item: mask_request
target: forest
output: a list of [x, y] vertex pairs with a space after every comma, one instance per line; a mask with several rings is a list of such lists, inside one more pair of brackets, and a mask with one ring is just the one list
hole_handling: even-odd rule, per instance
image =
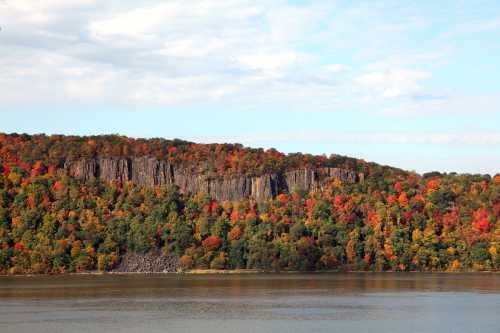
[[[283, 154], [273, 149], [267, 150], [247, 148], [237, 144], [199, 144], [178, 140], [150, 139], [134, 139], [121, 136], [99, 136], [91, 137], [0, 134], [0, 274], [48, 274], [113, 270], [126, 253], [159, 253], [178, 256], [182, 269], [259, 269], [273, 271], [359, 270], [366, 271], [491, 271], [500, 269], [500, 175], [477, 175], [433, 172], [424, 175], [337, 155], [319, 156], [304, 154]], [[70, 177], [62, 167], [65, 159], [94, 156], [152, 156], [179, 164], [200, 166], [200, 171], [221, 174], [260, 174], [303, 167], [336, 166], [363, 172], [366, 176], [363, 182], [347, 183], [332, 179], [324, 190], [308, 193], [300, 189], [280, 194], [264, 202], [256, 202], [252, 198], [236, 201], [218, 202], [205, 193], [183, 194], [175, 186], [141, 187], [131, 183], [104, 182], [98, 179], [87, 181]]]

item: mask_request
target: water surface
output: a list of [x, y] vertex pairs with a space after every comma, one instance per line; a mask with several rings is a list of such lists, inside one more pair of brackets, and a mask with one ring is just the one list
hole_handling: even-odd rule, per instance
[[359, 273], [322, 274], [164, 275], [93, 275], [18, 277], [0, 277], [0, 332], [198, 332], [368, 332], [373, 333], [386, 332], [491, 332], [500, 333], [500, 275], [496, 274]]

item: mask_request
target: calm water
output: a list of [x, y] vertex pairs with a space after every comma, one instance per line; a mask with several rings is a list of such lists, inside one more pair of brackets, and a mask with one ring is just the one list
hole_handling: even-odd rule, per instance
[[383, 332], [491, 332], [500, 333], [500, 274], [407, 274], [387, 273], [377, 274], [339, 273], [333, 274], [189, 275], [130, 275], [27, 277], [0, 277], [0, 332], [176, 332], [368, 332], [372, 333]]

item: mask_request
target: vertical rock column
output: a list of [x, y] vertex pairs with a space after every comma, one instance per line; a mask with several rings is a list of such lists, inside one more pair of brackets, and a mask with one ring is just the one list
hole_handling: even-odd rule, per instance
[[131, 180], [131, 172], [130, 161], [125, 158], [101, 158], [97, 159], [99, 167], [99, 177], [106, 181], [111, 181], [126, 182]]
[[189, 194], [206, 193], [215, 199], [222, 201], [232, 201], [251, 197], [260, 202], [270, 199], [283, 192], [292, 192], [298, 190], [303, 190], [307, 192], [322, 190], [327, 184], [329, 180], [337, 179], [343, 182], [353, 183], [364, 179], [363, 175], [358, 175], [355, 171], [338, 168], [318, 168], [314, 169], [306, 168], [288, 171], [282, 174], [265, 174], [257, 177], [239, 176], [232, 176], [228, 175], [210, 179], [207, 175], [195, 173], [189, 169], [172, 165], [166, 161], [162, 161], [152, 157], [145, 156], [134, 158], [91, 158], [65, 162], [64, 167], [71, 176], [81, 178], [86, 181], [97, 178], [107, 181], [117, 181], [122, 182], [131, 181], [135, 184], [149, 187], [173, 184], [177, 185], [182, 193]]

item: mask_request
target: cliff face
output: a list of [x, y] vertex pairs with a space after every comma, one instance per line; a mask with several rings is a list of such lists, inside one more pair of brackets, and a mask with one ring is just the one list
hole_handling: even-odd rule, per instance
[[65, 162], [64, 167], [69, 175], [87, 180], [99, 178], [105, 181], [110, 181], [124, 182], [129, 181], [141, 186], [148, 186], [177, 185], [182, 193], [189, 193], [193, 194], [203, 192], [220, 201], [237, 200], [251, 197], [260, 202], [274, 197], [278, 194], [286, 191], [290, 192], [301, 189], [307, 191], [321, 191], [328, 180], [335, 179], [345, 182], [354, 183], [363, 179], [363, 175], [350, 170], [335, 168], [299, 169], [290, 171], [280, 174], [267, 174], [255, 177], [245, 176], [227, 176], [216, 178], [212, 178], [202, 174], [198, 174], [186, 168], [150, 157], [128, 158], [99, 158], [74, 160]]

